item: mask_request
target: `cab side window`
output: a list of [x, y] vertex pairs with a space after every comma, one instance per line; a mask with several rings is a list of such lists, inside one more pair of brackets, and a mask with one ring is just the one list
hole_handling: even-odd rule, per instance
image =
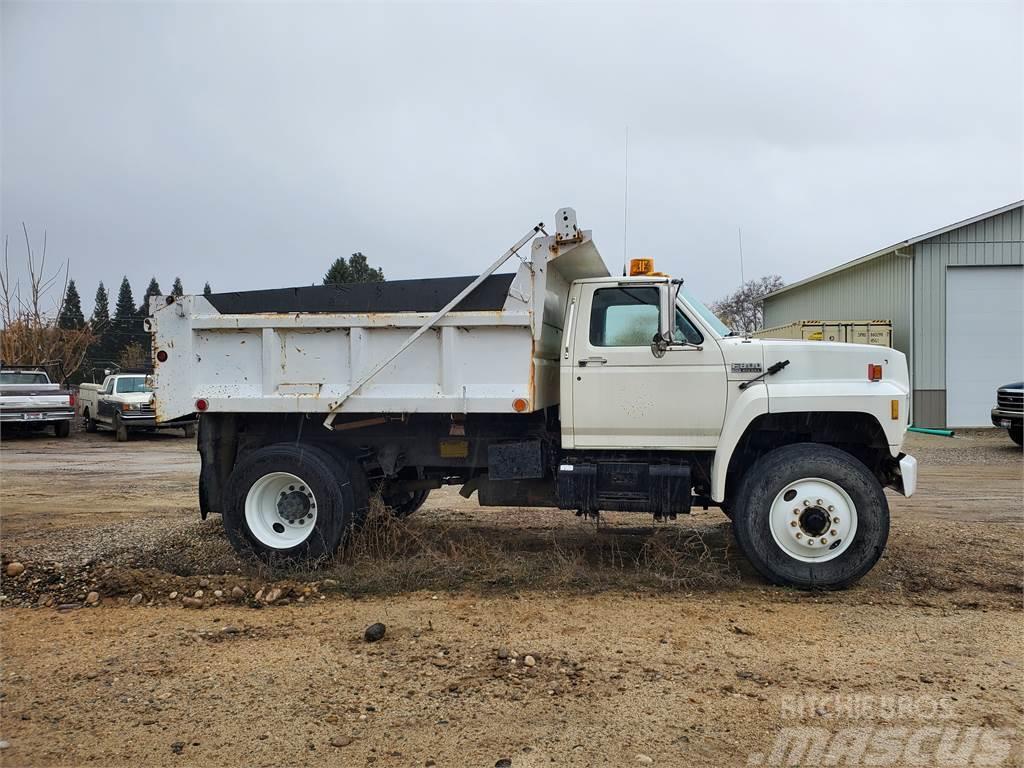
[[[653, 286], [603, 288], [595, 291], [592, 303], [590, 323], [590, 344], [599, 347], [633, 347], [649, 345], [657, 332], [659, 321], [659, 290]], [[702, 344], [703, 337], [684, 314], [677, 308], [676, 317], [676, 338], [692, 344]]]
[[659, 314], [657, 289], [653, 287], [615, 287], [595, 290], [591, 309], [590, 328], [590, 341], [593, 346], [604, 347], [632, 347], [649, 345], [658, 329]]

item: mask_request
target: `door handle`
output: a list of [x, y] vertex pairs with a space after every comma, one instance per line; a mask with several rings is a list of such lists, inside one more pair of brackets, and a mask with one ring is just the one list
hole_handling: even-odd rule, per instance
[[580, 359], [578, 363], [580, 367], [585, 367], [589, 365], [602, 365], [607, 363], [607, 359], [603, 357], [589, 357], [584, 359]]

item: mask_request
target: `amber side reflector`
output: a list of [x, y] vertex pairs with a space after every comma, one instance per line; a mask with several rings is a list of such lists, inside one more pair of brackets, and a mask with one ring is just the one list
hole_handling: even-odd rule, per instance
[[899, 400], [893, 399], [891, 402], [891, 416], [892, 420], [899, 420]]
[[878, 364], [868, 364], [868, 381], [880, 381], [882, 378], [882, 365]]
[[521, 413], [527, 410], [528, 406], [528, 401], [522, 398], [516, 398], [512, 404], [513, 408], [517, 413]]

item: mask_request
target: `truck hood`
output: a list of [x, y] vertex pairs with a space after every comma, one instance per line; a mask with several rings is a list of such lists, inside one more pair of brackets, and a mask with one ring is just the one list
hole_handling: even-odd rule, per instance
[[776, 374], [765, 377], [769, 385], [798, 382], [828, 382], [851, 381], [861, 383], [868, 380], [868, 364], [879, 364], [883, 366], [883, 379], [898, 384], [909, 392], [909, 379], [906, 358], [903, 353], [888, 347], [837, 342], [812, 341], [781, 339], [757, 339], [727, 338], [721, 341], [728, 376], [731, 381], [741, 381], [758, 377], [774, 364], [788, 360], [789, 364]]
[[149, 404], [153, 398], [153, 392], [134, 392], [132, 393], [123, 393], [111, 395], [107, 398], [110, 402], [134, 404]]

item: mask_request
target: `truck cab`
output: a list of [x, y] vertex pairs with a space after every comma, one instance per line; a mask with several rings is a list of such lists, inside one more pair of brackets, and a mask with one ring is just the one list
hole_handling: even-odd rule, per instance
[[[908, 415], [909, 380], [905, 356], [889, 347], [740, 337], [732, 334], [679, 280], [656, 272], [650, 260], [636, 260], [622, 278], [611, 275], [588, 231], [579, 229], [573, 209], [560, 209], [553, 235], [538, 224], [479, 276], [337, 287], [323, 286], [151, 300], [158, 422], [200, 413], [201, 513], [221, 513], [233, 546], [260, 557], [306, 560], [329, 556], [364, 518], [372, 494], [400, 514], [410, 514], [431, 489], [454, 483], [485, 506], [561, 508], [589, 518], [606, 511], [639, 512], [667, 522], [697, 506], [718, 506], [732, 521], [737, 543], [761, 574], [773, 582], [805, 588], [836, 588], [853, 584], [879, 560], [888, 536], [887, 486], [910, 496], [916, 485], [916, 461], [901, 451]], [[530, 254], [510, 276], [495, 271], [529, 243]]]

